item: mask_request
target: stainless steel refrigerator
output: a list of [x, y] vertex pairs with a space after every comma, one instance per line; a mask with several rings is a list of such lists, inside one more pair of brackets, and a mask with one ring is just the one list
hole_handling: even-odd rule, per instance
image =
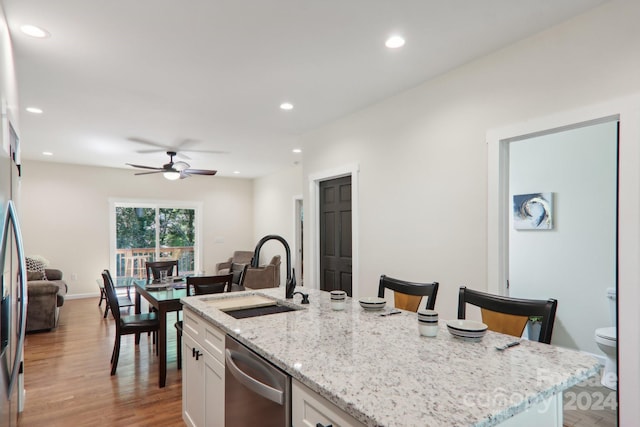
[[22, 409], [24, 390], [22, 377], [24, 337], [25, 337], [27, 296], [25, 259], [15, 201], [17, 194], [20, 171], [18, 153], [18, 138], [6, 116], [2, 117], [0, 156], [0, 231], [0, 382], [0, 427], [17, 425], [18, 412]]

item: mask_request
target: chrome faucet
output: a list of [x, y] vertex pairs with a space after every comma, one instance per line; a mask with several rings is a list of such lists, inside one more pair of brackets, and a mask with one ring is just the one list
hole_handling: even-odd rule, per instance
[[285, 288], [285, 297], [292, 300], [296, 284], [295, 274], [291, 265], [291, 253], [289, 245], [284, 238], [278, 235], [267, 235], [260, 240], [256, 246], [251, 264], [252, 267], [258, 267], [259, 261], [259, 254], [262, 246], [269, 240], [277, 240], [281, 242], [285, 248], [286, 254], [287, 274], [287, 278]]

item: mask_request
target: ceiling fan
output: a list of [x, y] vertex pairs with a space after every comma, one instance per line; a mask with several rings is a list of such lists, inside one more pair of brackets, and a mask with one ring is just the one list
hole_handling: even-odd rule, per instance
[[177, 153], [176, 157], [187, 160], [192, 159], [184, 152], [199, 153], [224, 154], [230, 154], [226, 151], [214, 150], [207, 150], [191, 149], [190, 147], [199, 142], [198, 140], [188, 138], [181, 140], [178, 144], [173, 146], [165, 145], [146, 139], [137, 137], [129, 137], [128, 140], [134, 142], [150, 146], [155, 148], [141, 150], [137, 150], [137, 153], [144, 154], [151, 153], [166, 152], [171, 151]]
[[165, 164], [161, 167], [156, 167], [126, 163], [128, 165], [137, 168], [149, 170], [149, 172], [139, 172], [134, 175], [141, 175], [163, 173], [164, 177], [169, 180], [174, 180], [187, 178], [193, 175], [207, 175], [212, 176], [216, 174], [216, 170], [195, 169], [191, 169], [189, 164], [183, 161], [174, 162], [172, 158], [178, 154], [174, 151], [168, 151], [166, 152], [170, 159], [169, 163]]

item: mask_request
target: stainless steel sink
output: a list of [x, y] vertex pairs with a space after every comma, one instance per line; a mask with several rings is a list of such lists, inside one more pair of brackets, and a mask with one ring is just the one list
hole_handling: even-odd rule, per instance
[[299, 310], [298, 308], [282, 305], [278, 305], [274, 304], [274, 305], [246, 308], [237, 309], [229, 310], [224, 310], [225, 313], [237, 319], [247, 318], [261, 316], [273, 314], [287, 312]]

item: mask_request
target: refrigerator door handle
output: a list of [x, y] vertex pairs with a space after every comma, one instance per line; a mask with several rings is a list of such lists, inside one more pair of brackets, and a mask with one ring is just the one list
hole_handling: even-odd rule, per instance
[[17, 214], [14, 203], [10, 200], [7, 207], [7, 212], [5, 220], [5, 231], [2, 246], [5, 251], [8, 240], [7, 237], [9, 230], [9, 223], [11, 225], [14, 236], [18, 258], [18, 295], [17, 301], [19, 305], [18, 312], [18, 341], [15, 356], [13, 363], [8, 390], [10, 396], [17, 383], [22, 361], [22, 355], [25, 339], [26, 321], [27, 299], [26, 272], [25, 255], [21, 231]]

